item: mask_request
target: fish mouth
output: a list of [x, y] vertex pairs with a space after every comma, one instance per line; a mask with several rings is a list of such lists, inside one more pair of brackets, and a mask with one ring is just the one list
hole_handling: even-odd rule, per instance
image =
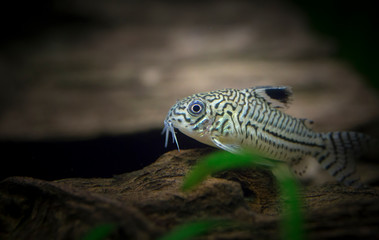
[[167, 148], [169, 137], [169, 133], [171, 133], [173, 141], [173, 143], [177, 143], [176, 144], [179, 152], [180, 150], [179, 145], [177, 140], [174, 127], [172, 122], [167, 120], [164, 120], [164, 127], [161, 134], [165, 134], [165, 148]]

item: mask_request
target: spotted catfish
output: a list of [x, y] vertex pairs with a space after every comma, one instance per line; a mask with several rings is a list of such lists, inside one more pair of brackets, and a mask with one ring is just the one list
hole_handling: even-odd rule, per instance
[[[166, 133], [166, 148], [170, 132], [179, 150], [179, 145], [175, 133], [175, 128], [187, 135], [201, 142], [236, 154], [243, 149], [250, 149], [258, 152], [264, 156], [269, 158], [288, 162], [293, 169], [304, 169], [304, 158], [313, 157], [320, 163], [322, 167], [338, 180], [346, 185], [357, 187], [361, 185], [356, 169], [354, 160], [362, 154], [371, 143], [370, 137], [361, 133], [351, 132], [333, 132], [321, 133], [311, 130], [312, 121], [305, 119], [299, 119], [284, 113], [281, 109], [289, 103], [292, 92], [290, 88], [282, 86], [276, 87], [269, 87], [250, 88], [241, 90], [233, 89], [226, 89], [192, 95], [179, 101], [170, 109], [164, 122], [165, 126], [162, 133]], [[298, 173], [303, 171], [294, 170]]]

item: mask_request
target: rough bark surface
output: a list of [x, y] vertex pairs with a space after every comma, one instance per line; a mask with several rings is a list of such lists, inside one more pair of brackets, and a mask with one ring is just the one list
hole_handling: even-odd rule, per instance
[[[258, 169], [223, 172], [209, 178], [194, 191], [183, 193], [180, 188], [184, 176], [200, 158], [212, 150], [206, 149], [193, 149], [195, 150], [172, 151], [165, 154], [154, 163], [141, 170], [105, 179], [64, 179], [51, 182], [21, 177], [8, 178], [0, 183], [0, 239], [79, 239], [94, 227], [106, 223], [115, 223], [117, 228], [108, 239], [155, 239], [179, 224], [193, 220], [215, 218], [230, 219], [241, 224], [237, 227], [230, 227], [226, 229], [218, 229], [203, 238], [210, 239], [277, 239], [279, 214], [278, 197], [275, 182], [270, 172]], [[306, 228], [309, 239], [344, 239], [349, 236], [364, 239], [379, 239], [377, 228], [379, 221], [379, 188], [373, 187], [358, 190], [334, 184], [315, 187], [305, 187], [302, 191], [304, 198], [304, 210], [306, 221]]]
[[116, 224], [116, 229], [112, 235], [113, 239], [150, 239], [157, 234], [157, 229], [150, 223], [146, 219], [139, 211], [132, 207], [102, 196], [92, 194], [88, 191], [83, 191], [60, 184], [30, 178], [16, 177], [12, 177], [1, 182], [0, 189], [0, 239], [81, 239], [92, 229], [103, 224]]

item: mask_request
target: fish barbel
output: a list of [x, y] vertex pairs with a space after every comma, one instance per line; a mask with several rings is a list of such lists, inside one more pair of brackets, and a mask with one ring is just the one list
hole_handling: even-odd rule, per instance
[[312, 121], [293, 117], [280, 110], [289, 103], [292, 92], [290, 88], [282, 86], [276, 87], [267, 86], [251, 88], [241, 90], [233, 89], [227, 89], [195, 94], [179, 101], [170, 109], [164, 122], [165, 126], [162, 133], [166, 134], [165, 146], [167, 147], [168, 140], [170, 132], [179, 150], [179, 145], [175, 133], [175, 128], [198, 141], [236, 154], [243, 149], [250, 149], [258, 152], [264, 156], [273, 159], [288, 162], [293, 171], [300, 175], [305, 172], [304, 159], [309, 156], [315, 158], [321, 165], [327, 171], [339, 181], [349, 186], [360, 187], [360, 183], [354, 160], [362, 154], [370, 143], [370, 137], [361, 133], [341, 131], [322, 133], [316, 132], [311, 129]]

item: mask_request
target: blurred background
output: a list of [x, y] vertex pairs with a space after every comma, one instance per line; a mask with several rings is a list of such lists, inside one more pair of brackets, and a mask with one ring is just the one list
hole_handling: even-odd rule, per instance
[[[15, 175], [30, 176], [49, 180], [70, 177], [106, 177], [142, 168], [170, 149], [175, 149], [175, 144], [164, 149], [164, 138], [160, 134], [167, 111], [179, 99], [195, 93], [226, 88], [245, 88], [262, 85], [285, 85], [293, 87], [294, 100], [287, 112], [297, 117], [313, 119], [317, 131], [358, 130], [378, 136], [378, 67], [379, 43], [378, 23], [374, 3], [363, 1], [351, 3], [347, 1], [258, 0], [254, 1], [179, 1], [65, 0], [10, 1], [2, 5], [0, 51], [0, 123], [1, 179]], [[180, 134], [179, 142], [182, 149], [203, 146]]]

